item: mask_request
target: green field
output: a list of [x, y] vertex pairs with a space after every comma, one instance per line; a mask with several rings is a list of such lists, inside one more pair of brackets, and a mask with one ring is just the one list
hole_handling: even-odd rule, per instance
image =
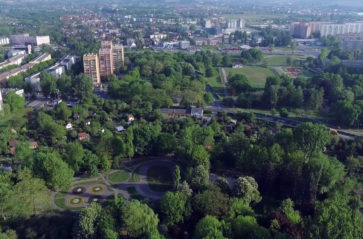
[[230, 77], [236, 74], [242, 74], [246, 76], [250, 81], [252, 85], [252, 87], [257, 88], [264, 88], [265, 83], [268, 76], [274, 76], [274, 73], [269, 69], [263, 67], [257, 66], [245, 66], [242, 68], [235, 68], [237, 69], [229, 68], [225, 68], [226, 71], [228, 75], [228, 77]]
[[130, 176], [131, 175], [127, 172], [123, 170], [119, 170], [119, 171], [114, 172], [110, 174], [109, 174], [108, 178], [109, 176], [109, 181], [113, 183], [122, 182], [126, 181]]
[[[268, 55], [262, 60], [267, 63], [268, 66], [287, 66], [287, 58], [290, 56], [275, 55]], [[302, 60], [305, 58], [296, 56], [291, 56], [290, 55], [292, 61], [297, 60]]]

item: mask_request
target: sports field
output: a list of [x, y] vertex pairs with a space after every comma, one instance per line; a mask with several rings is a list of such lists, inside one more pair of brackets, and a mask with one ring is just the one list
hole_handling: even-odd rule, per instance
[[225, 68], [226, 71], [228, 75], [228, 77], [230, 77], [236, 74], [242, 74], [246, 76], [250, 81], [252, 85], [252, 87], [257, 88], [264, 88], [265, 83], [268, 76], [274, 76], [274, 73], [269, 69], [264, 67], [256, 66], [245, 66], [242, 68], [234, 68], [236, 69], [230, 68]]

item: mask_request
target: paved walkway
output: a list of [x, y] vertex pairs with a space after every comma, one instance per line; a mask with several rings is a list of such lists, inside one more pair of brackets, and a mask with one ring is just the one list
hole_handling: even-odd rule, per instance
[[[173, 173], [176, 163], [169, 159], [157, 159], [153, 160], [145, 161], [127, 169], [130, 173], [130, 177], [125, 182], [111, 183], [107, 175], [99, 174], [97, 178], [81, 180], [73, 182], [73, 185], [71, 189], [64, 198], [66, 206], [77, 208], [89, 205], [95, 197], [102, 201], [106, 200], [110, 195], [118, 196], [121, 193], [126, 200], [131, 200], [132, 198], [127, 189], [133, 187], [135, 188], [137, 193], [143, 197], [154, 200], [158, 200], [162, 198], [166, 192], [158, 192], [151, 189], [147, 179], [147, 173], [150, 167], [165, 167], [169, 169], [170, 173]], [[81, 204], [75, 205], [70, 204], [70, 200], [75, 197], [82, 197], [84, 200]], [[137, 182], [130, 182], [132, 176], [138, 169], [139, 179]], [[213, 183], [221, 176], [211, 173], [210, 176], [210, 182]], [[55, 193], [52, 191], [52, 204], [53, 208], [63, 210], [55, 205]], [[103, 188], [103, 190], [97, 193], [93, 192], [92, 188], [99, 186]], [[228, 183], [231, 187], [234, 181], [232, 178], [227, 178]], [[77, 193], [73, 190], [80, 188], [84, 189], [82, 193]], [[79, 185], [86, 182], [91, 182], [94, 181], [98, 181], [89, 185]]]

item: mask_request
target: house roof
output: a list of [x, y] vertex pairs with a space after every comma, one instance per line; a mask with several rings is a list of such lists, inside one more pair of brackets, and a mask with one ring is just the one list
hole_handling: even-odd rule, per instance
[[122, 126], [116, 126], [115, 129], [120, 132], [120, 131], [124, 131], [126, 129]]
[[32, 141], [34, 142], [30, 142], [30, 145], [33, 147], [38, 147], [38, 142], [36, 141]]
[[10, 140], [8, 143], [8, 145], [14, 147], [18, 145], [18, 141], [16, 140]]
[[83, 138], [87, 136], [87, 133], [86, 132], [82, 132], [78, 134], [78, 136], [79, 138]]

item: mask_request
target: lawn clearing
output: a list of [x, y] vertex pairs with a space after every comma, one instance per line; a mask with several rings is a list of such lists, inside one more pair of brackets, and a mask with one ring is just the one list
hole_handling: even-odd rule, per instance
[[130, 176], [129, 172], [128, 172], [124, 170], [119, 170], [117, 171], [110, 174], [109, 174], [108, 178], [109, 176], [109, 181], [112, 183], [122, 182], [127, 181]]
[[147, 174], [147, 179], [149, 183], [150, 188], [155, 191], [160, 192], [164, 192], [172, 189], [172, 177], [171, 173], [167, 167], [163, 166], [152, 166], [148, 169]]
[[238, 74], [242, 74], [246, 76], [250, 81], [252, 85], [252, 87], [257, 88], [264, 88], [266, 80], [266, 78], [270, 76], [274, 76], [274, 74], [270, 69], [258, 66], [245, 66], [242, 68], [225, 68], [226, 71], [228, 75], [228, 78], [233, 76], [234, 75]]
[[292, 62], [296, 60], [304, 60], [304, 58], [303, 57], [293, 56], [274, 55], [273, 55], [266, 55], [263, 60], [264, 61], [266, 62], [268, 66], [287, 66], [287, 60], [290, 56]]

